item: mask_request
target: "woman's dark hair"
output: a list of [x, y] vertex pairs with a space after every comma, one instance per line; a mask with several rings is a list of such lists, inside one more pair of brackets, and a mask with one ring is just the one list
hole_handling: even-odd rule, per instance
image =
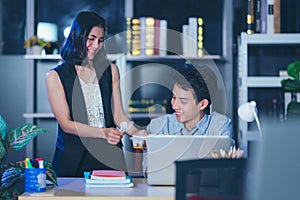
[[[174, 84], [175, 84], [179, 85], [182, 89], [187, 90], [193, 89], [191, 90], [193, 90], [194, 98], [195, 98], [197, 103], [204, 99], [207, 99], [209, 103], [207, 107], [204, 110], [205, 113], [209, 114], [210, 112], [211, 97], [210, 93], [214, 93], [216, 91], [210, 91], [208, 87], [206, 82], [209, 81], [217, 81], [215, 80], [210, 80], [210, 78], [203, 78], [203, 76], [210, 74], [211, 70], [206, 66], [201, 67], [197, 68], [190, 64], [184, 64], [184, 65], [178, 68], [177, 67], [177, 71], [174, 75]], [[213, 85], [216, 86], [217, 82], [214, 82]]]
[[77, 15], [73, 21], [71, 27], [70, 32], [66, 40], [61, 49], [61, 56], [63, 60], [76, 64], [81, 65], [84, 61], [87, 55], [86, 48], [86, 44], [88, 36], [91, 30], [95, 25], [104, 29], [104, 33], [106, 30], [106, 23], [104, 19], [96, 13], [91, 11], [84, 11], [77, 14]]

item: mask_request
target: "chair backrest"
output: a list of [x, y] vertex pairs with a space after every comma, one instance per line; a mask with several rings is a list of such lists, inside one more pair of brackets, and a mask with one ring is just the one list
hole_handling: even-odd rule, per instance
[[236, 200], [243, 200], [245, 192], [246, 170], [246, 159], [198, 159], [196, 160], [176, 161], [176, 200], [183, 199], [197, 199], [202, 200], [207, 199], [216, 199], [221, 200], [225, 199]]

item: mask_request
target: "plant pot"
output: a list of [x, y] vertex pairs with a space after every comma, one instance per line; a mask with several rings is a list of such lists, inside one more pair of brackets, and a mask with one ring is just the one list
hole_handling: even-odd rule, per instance
[[41, 46], [34, 46], [30, 47], [30, 54], [35, 54], [40, 55], [42, 53], [43, 47]]
[[53, 54], [54, 48], [48, 47], [43, 48], [45, 49], [45, 53], [48, 54]]

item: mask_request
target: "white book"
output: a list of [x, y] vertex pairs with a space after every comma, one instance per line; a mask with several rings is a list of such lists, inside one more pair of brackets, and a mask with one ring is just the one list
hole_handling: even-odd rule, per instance
[[167, 31], [168, 33], [167, 28], [167, 20], [160, 20], [159, 35], [159, 55], [162, 56], [166, 56], [167, 54]]
[[289, 77], [288, 72], [287, 74], [287, 70], [279, 70], [279, 77]]
[[146, 17], [140, 17], [140, 51], [141, 51], [140, 55], [146, 55]]
[[287, 107], [290, 102], [291, 102], [291, 97], [292, 99], [291, 94], [291, 92], [284, 92], [284, 114], [286, 118], [287, 114]]
[[297, 92], [296, 96], [297, 102], [300, 102], [300, 92]]
[[124, 188], [133, 187], [134, 185], [134, 183], [132, 182], [124, 184], [85, 184], [85, 186], [89, 188], [94, 187], [109, 188]]
[[88, 184], [121, 184], [130, 183], [131, 179], [130, 178], [122, 179], [107, 179], [109, 180], [101, 179], [95, 179], [87, 178], [85, 180], [87, 185]]
[[197, 56], [197, 37], [198, 25], [197, 18], [195, 17], [190, 17], [188, 18], [189, 30], [189, 36], [191, 40], [189, 50], [190, 48], [189, 56]]
[[267, 1], [269, 0], [261, 0], [261, 6], [260, 21], [261, 33], [267, 33], [267, 24], [268, 8], [268, 3]]
[[268, 6], [267, 24], [267, 34], [273, 34], [274, 32], [274, 0], [267, 0]]
[[188, 56], [189, 54], [189, 39], [190, 41], [189, 36], [189, 25], [182, 25], [182, 52], [183, 56]]

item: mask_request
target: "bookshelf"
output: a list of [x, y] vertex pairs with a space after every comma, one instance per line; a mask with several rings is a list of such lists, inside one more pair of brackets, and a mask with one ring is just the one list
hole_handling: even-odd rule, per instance
[[[221, 0], [214, 0], [211, 3], [207, 0], [196, 3], [190, 0], [186, 1], [179, 0], [174, 10], [169, 8], [166, 14], [164, 7], [169, 6], [171, 2], [168, 1], [154, 11], [145, 5], [145, 3], [153, 6], [160, 2], [156, 0], [152, 2], [144, 1], [125, 0], [125, 18], [132, 17], [138, 17], [153, 15], [155, 18], [166, 19], [168, 23], [168, 28], [180, 32], [183, 23], [188, 23], [188, 16], [199, 16], [203, 17], [205, 25], [204, 36], [204, 48], [208, 50], [209, 55], [199, 56], [168, 55], [162, 56], [155, 55], [151, 56], [125, 56], [121, 54], [114, 54], [111, 60], [117, 60], [121, 75], [124, 74], [131, 69], [142, 63], [163, 63], [165, 64], [175, 66], [187, 60], [197, 63], [206, 62], [207, 60], [211, 60], [217, 64], [221, 74], [222, 74], [227, 94], [227, 115], [232, 116], [232, 73], [232, 52], [231, 48], [232, 42], [232, 9], [233, 4], [232, 0], [227, 1]], [[33, 74], [38, 62], [53, 62], [61, 60], [59, 55], [25, 55], [24, 58], [28, 60], [32, 60], [32, 64], [35, 68], [28, 72]], [[35, 113], [34, 109], [27, 109], [27, 114], [23, 115], [27, 118], [39, 118], [39, 114]], [[189, 8], [190, 12], [182, 12], [182, 5]], [[219, 10], [218, 14], [211, 14], [210, 10]], [[34, 102], [31, 97], [28, 100]], [[140, 115], [132, 115], [135, 116], [143, 116], [142, 114]], [[168, 39], [168, 43], [173, 42]], [[178, 15], [179, 10], [182, 14]], [[28, 96], [34, 96], [33, 93]], [[177, 20], [177, 24], [173, 22]], [[143, 5], [141, 10], [140, 6]], [[216, 31], [219, 34], [215, 34]], [[126, 96], [124, 99], [128, 99]], [[35, 105], [30, 106], [34, 107]]]
[[[226, 114], [231, 118], [233, 111], [233, 60], [232, 56], [233, 32], [233, 0], [203, 0], [199, 1], [189, 0], [178, 0], [175, 2], [171, 0], [160, 1], [158, 0], [149, 1], [145, 0], [125, 0], [125, 18], [138, 19], [142, 17], [154, 17], [155, 19], [166, 20], [169, 32], [167, 35], [167, 50], [166, 54], [152, 55], [148, 56], [144, 55], [135, 55], [137, 52], [132, 55], [126, 55], [126, 60], [125, 73], [131, 83], [121, 84], [122, 93], [125, 107], [128, 100], [137, 98], [138, 100], [145, 99], [151, 99], [155, 97], [160, 97], [159, 101], [167, 99], [171, 95], [171, 90], [164, 87], [160, 81], [170, 78], [166, 75], [169, 68], [181, 65], [187, 61], [192, 63], [201, 65], [205, 64], [209, 65], [212, 64], [217, 67], [222, 77], [226, 93]], [[203, 28], [203, 44], [204, 48], [208, 53], [208, 55], [199, 56], [191, 55], [183, 55], [180, 36], [182, 31], [183, 24], [187, 24], [189, 17], [202, 17], [204, 21]], [[129, 113], [129, 116], [139, 125], [144, 126], [148, 124], [151, 118], [161, 115], [161, 113]], [[137, 153], [134, 168], [137, 173], [141, 170], [139, 153]], [[169, 103], [166, 107], [167, 112], [172, 112]], [[159, 84], [147, 84], [152, 81]], [[128, 27], [127, 23], [124, 27]], [[129, 43], [126, 43], [127, 48]], [[152, 73], [153, 77], [150, 77]]]
[[[238, 39], [238, 104], [240, 105], [246, 102], [253, 100], [257, 101], [258, 113], [262, 126], [267, 121], [274, 120], [275, 123], [280, 123], [280, 121], [284, 120], [284, 102], [283, 91], [279, 82], [287, 77], [280, 77], [279, 74], [280, 70], [286, 70], [287, 65], [295, 60], [299, 60], [300, 42], [300, 34], [296, 33], [268, 34], [251, 34], [241, 33]], [[245, 146], [248, 140], [258, 140], [258, 134], [255, 122], [251, 123], [244, 122], [240, 119], [238, 121], [238, 135], [241, 145]], [[273, 103], [276, 98], [276, 104]]]
[[[175, 2], [167, 0], [162, 4], [159, 0], [150, 1], [140, 0], [142, 1], [128, 0], [124, 2], [127, 12], [125, 12], [126, 18], [138, 19], [148, 17], [167, 21], [167, 27], [170, 31], [167, 36], [167, 55], [126, 55], [126, 67], [127, 73], [142, 66], [147, 71], [156, 70], [156, 66], [163, 65], [171, 68], [181, 65], [187, 61], [197, 65], [201, 65], [209, 63], [214, 63], [217, 67], [222, 77], [226, 93], [226, 114], [231, 117], [233, 112], [233, 74], [232, 51], [232, 41], [233, 37], [232, 33], [233, 21], [233, 0], [216, 0], [210, 1], [206, 0], [198, 1], [197, 2], [190, 0], [185, 1], [181, 0], [176, 1], [176, 5], [169, 7]], [[190, 17], [202, 18], [204, 22], [203, 27], [203, 45], [208, 54], [203, 56], [183, 55], [183, 53], [180, 35], [182, 35], [182, 26], [188, 23]], [[171, 92], [170, 90], [152, 91], [157, 89], [155, 85], [153, 89], [148, 85], [147, 89], [143, 90], [143, 86], [139, 88], [133, 84], [131, 93], [124, 99], [130, 99], [131, 95], [141, 99], [146, 98], [152, 98], [151, 93], [155, 96], [166, 98], [167, 94]], [[132, 113], [132, 116], [141, 116], [136, 120], [148, 120], [147, 114]], [[141, 74], [132, 75], [134, 81], [146, 75]], [[146, 126], [147, 122], [142, 124]], [[142, 118], [146, 116], [147, 118]]]
[[[163, 2], [156, 0], [152, 1], [140, 0], [124, 0], [125, 11], [124, 22], [124, 31], [125, 29], [125, 22], [127, 17], [153, 16], [162, 19], [166, 19], [168, 23], [168, 28], [180, 32], [183, 23], [188, 23], [188, 16], [202, 16], [204, 21], [204, 47], [210, 55], [198, 56], [182, 56], [181, 54], [160, 56], [156, 55], [150, 56], [141, 56], [125, 55], [124, 52], [111, 54], [111, 59], [115, 60], [120, 70], [120, 75], [125, 84], [121, 83], [123, 103], [126, 111], [127, 103], [131, 95], [135, 91], [134, 84], [138, 76], [134, 77], [128, 72], [140, 65], [147, 65], [147, 68], [151, 70], [150, 64], [159, 64], [173, 67], [181, 64], [188, 60], [194, 63], [200, 63], [200, 64], [212, 62], [216, 64], [222, 76], [225, 86], [227, 99], [226, 112], [232, 118], [233, 98], [233, 78], [232, 47], [233, 39], [232, 35], [233, 17], [233, 0], [203, 0], [199, 1], [187, 0], [178, 0], [175, 5], [172, 0], [167, 0]], [[36, 124], [45, 127], [49, 130], [49, 134], [44, 136], [39, 136], [34, 144], [30, 144], [26, 150], [27, 157], [39, 156], [50, 155], [47, 159], [51, 160], [53, 153], [52, 149], [46, 151], [44, 146], [55, 146], [55, 139], [57, 124], [48, 104], [45, 88], [44, 78], [49, 69], [55, 66], [61, 59], [59, 55], [25, 55], [28, 65], [26, 67], [27, 84], [26, 111], [23, 115], [27, 122]], [[27, 1], [27, 12], [26, 22], [28, 29], [28, 35], [33, 35], [35, 31], [34, 7], [35, 7], [34, 1]], [[129, 116], [145, 125], [148, 121], [150, 116], [148, 113], [133, 113]], [[160, 115], [160, 113], [151, 113], [151, 117], [155, 117]], [[172, 41], [168, 40], [168, 46], [172, 45]], [[154, 94], [162, 97], [160, 92]], [[170, 5], [176, 6], [170, 10]], [[138, 8], [138, 4], [143, 5]], [[150, 3], [152, 6], [146, 6]], [[155, 9], [151, 8], [155, 5]]]

